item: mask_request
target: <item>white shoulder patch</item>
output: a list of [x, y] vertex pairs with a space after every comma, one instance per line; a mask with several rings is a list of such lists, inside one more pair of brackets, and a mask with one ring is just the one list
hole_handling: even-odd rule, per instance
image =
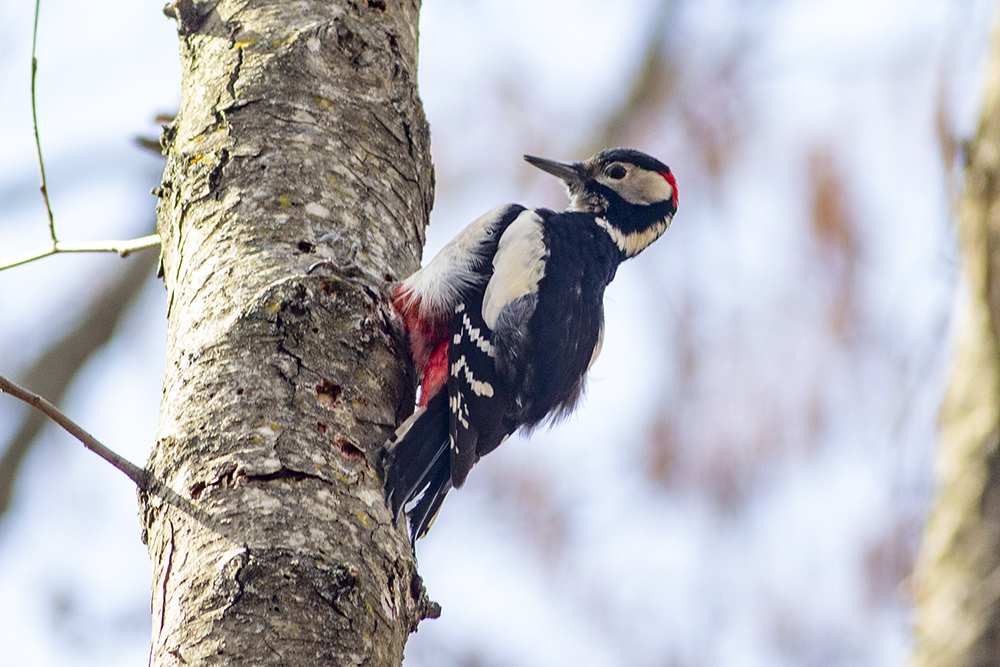
[[494, 272], [486, 288], [482, 310], [483, 319], [489, 328], [494, 328], [502, 308], [517, 298], [537, 292], [539, 282], [545, 274], [545, 264], [549, 251], [544, 242], [543, 219], [533, 211], [529, 209], [524, 211], [509, 225], [500, 239], [497, 252], [493, 260]]
[[461, 289], [475, 282], [477, 275], [475, 267], [480, 258], [480, 248], [495, 232], [495, 227], [510, 205], [503, 205], [488, 212], [471, 223], [444, 247], [427, 265], [404, 280], [400, 288], [408, 300], [419, 302], [421, 316], [433, 313], [452, 312]]

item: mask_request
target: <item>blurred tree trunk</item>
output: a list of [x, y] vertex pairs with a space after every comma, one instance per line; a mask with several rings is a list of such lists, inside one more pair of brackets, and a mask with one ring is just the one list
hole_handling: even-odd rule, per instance
[[[390, 320], [386, 286], [417, 267], [432, 196], [429, 132], [416, 89], [418, 0], [199, 2], [179, 0], [164, 11], [177, 19], [182, 63], [182, 102], [177, 120], [163, 132], [168, 161], [159, 193], [159, 227], [169, 308], [168, 353], [159, 429], [149, 468], [181, 501], [142, 498], [143, 524], [153, 566], [152, 665], [400, 665], [406, 636], [434, 609], [425, 596], [403, 528], [392, 526], [377, 472], [379, 450], [401, 415], [412, 409], [412, 382]], [[337, 265], [306, 273], [314, 261], [332, 257]]]
[[929, 522], [917, 567], [915, 667], [954, 667], [1000, 665], [1000, 447], [1000, 344], [1000, 133], [1000, 32], [995, 27], [983, 111], [977, 135], [968, 148], [964, 193], [958, 209], [959, 232], [967, 294], [966, 311], [941, 417], [941, 451], [939, 457], [939, 502]]

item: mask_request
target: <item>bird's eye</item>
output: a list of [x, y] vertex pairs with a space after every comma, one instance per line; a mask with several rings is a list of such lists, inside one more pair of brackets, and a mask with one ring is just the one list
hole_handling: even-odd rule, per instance
[[621, 179], [625, 177], [627, 173], [627, 171], [625, 167], [619, 164], [616, 164], [609, 167], [605, 172], [608, 177], [617, 180]]

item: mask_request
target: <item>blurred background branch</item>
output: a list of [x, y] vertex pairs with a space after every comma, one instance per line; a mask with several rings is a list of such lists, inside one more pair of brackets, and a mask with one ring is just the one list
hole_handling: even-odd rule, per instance
[[[20, 383], [58, 405], [77, 374], [91, 356], [111, 339], [116, 326], [136, 299], [146, 281], [150, 278], [158, 260], [157, 253], [141, 253], [123, 265], [121, 273], [105, 285], [86, 307], [83, 315], [67, 333], [55, 342], [36, 359], [20, 379]], [[6, 513], [21, 464], [47, 421], [43, 415], [34, 410], [24, 410], [17, 429], [0, 456], [0, 519]]]
[[579, 153], [589, 155], [605, 148], [627, 144], [626, 137], [647, 114], [661, 112], [677, 83], [676, 65], [667, 54], [668, 41], [671, 27], [675, 19], [680, 4], [678, 0], [662, 0], [652, 14], [652, 26], [643, 55], [621, 104], [600, 124], [590, 144], [580, 147]]

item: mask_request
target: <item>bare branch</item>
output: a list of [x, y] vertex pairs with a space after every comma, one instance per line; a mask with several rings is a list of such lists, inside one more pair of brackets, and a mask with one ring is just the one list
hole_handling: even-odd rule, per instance
[[137, 486], [141, 492], [155, 496], [186, 513], [212, 530], [223, 533], [224, 527], [210, 515], [197, 507], [188, 499], [175, 492], [145, 469], [137, 466], [122, 457], [99, 442], [46, 399], [33, 392], [0, 376], [0, 392], [7, 393], [31, 405], [52, 419], [80, 441], [89, 449], [129, 477]]
[[36, 0], [34, 19], [33, 35], [31, 59], [31, 80], [30, 85], [33, 126], [41, 178], [40, 190], [43, 196], [48, 217], [50, 236], [54, 246], [57, 242], [54, 226], [54, 219], [47, 190], [47, 184], [40, 143], [36, 105], [36, 77], [37, 69], [36, 48], [40, 7], [40, 0]]
[[133, 464], [108, 448], [98, 441], [46, 399], [0, 376], [0, 392], [7, 393], [29, 404], [45, 414], [79, 440], [89, 449], [127, 475], [141, 490], [146, 491], [148, 484], [148, 474], [146, 470]]
[[94, 252], [115, 252], [123, 258], [136, 251], [161, 245], [158, 233], [139, 238], [128, 240], [109, 240], [78, 242], [55, 241], [49, 246], [21, 255], [11, 258], [0, 264], [0, 271], [56, 254], [65, 253]]

